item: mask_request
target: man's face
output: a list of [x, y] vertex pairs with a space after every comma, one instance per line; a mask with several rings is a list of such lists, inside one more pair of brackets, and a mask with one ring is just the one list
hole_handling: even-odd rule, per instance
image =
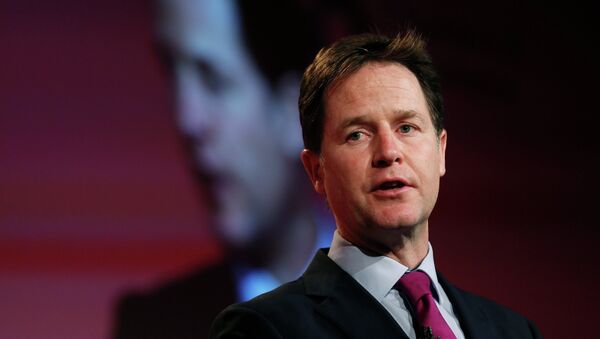
[[332, 86], [325, 94], [325, 123], [320, 155], [304, 150], [302, 158], [317, 191], [324, 194], [335, 216], [339, 231], [345, 238], [358, 245], [373, 247], [384, 242], [393, 230], [404, 232], [427, 228], [427, 221], [437, 199], [440, 177], [445, 173], [445, 161], [446, 131], [438, 137], [431, 120], [425, 98], [417, 79], [408, 69], [398, 63], [368, 63], [348, 78]]
[[281, 148], [281, 143], [275, 134], [277, 120], [283, 108], [278, 96], [273, 94], [262, 75], [256, 67], [244, 45], [240, 31], [237, 9], [232, 1], [222, 0], [164, 0], [159, 3], [158, 37], [171, 62], [179, 128], [189, 141], [196, 168], [208, 187], [216, 204], [214, 217], [218, 232], [230, 243], [242, 247], [251, 241], [280, 214], [290, 180], [289, 162]]

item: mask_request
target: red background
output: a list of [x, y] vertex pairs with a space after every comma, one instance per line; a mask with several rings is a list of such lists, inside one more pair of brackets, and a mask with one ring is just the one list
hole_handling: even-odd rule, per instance
[[[187, 171], [172, 120], [168, 85], [153, 51], [150, 9], [145, 1], [28, 1], [0, 3], [0, 338], [101, 338], [109, 336], [113, 305], [118, 295], [128, 288], [153, 285], [194, 265], [218, 260], [221, 248], [204, 225], [205, 209]], [[448, 134], [447, 172], [431, 226], [438, 268], [457, 285], [510, 306], [534, 320], [547, 338], [568, 338], [591, 329], [598, 314], [600, 274], [596, 245], [599, 233], [596, 220], [598, 145], [594, 124], [597, 113], [598, 51], [592, 40], [590, 10], [586, 8], [538, 6], [534, 3], [439, 4], [424, 2], [395, 5], [365, 5], [364, 12], [378, 18], [382, 25], [408, 21], [429, 37], [432, 54], [443, 78]]]

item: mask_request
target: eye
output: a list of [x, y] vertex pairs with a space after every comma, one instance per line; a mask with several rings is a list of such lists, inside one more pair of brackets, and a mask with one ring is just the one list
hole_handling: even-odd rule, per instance
[[399, 129], [400, 133], [406, 134], [409, 133], [414, 130], [414, 127], [410, 125], [406, 124], [402, 125], [401, 125]]
[[231, 88], [233, 83], [226, 75], [221, 72], [215, 67], [208, 62], [203, 60], [195, 60], [195, 64], [196, 70], [201, 79], [208, 90], [217, 95], [221, 95]]
[[350, 133], [346, 139], [349, 141], [357, 141], [361, 139], [364, 135], [364, 133], [359, 131], [355, 131], [351, 133]]

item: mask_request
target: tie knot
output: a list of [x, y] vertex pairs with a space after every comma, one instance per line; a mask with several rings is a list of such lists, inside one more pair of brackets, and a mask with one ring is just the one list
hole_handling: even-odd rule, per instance
[[424, 296], [431, 293], [430, 284], [431, 286], [431, 281], [428, 275], [421, 271], [414, 271], [404, 274], [401, 278], [397, 283], [397, 286], [402, 289], [409, 298], [413, 304]]
[[404, 292], [413, 308], [414, 314], [413, 316], [417, 318], [417, 324], [420, 326], [416, 329], [418, 333], [422, 333], [425, 338], [431, 338], [456, 339], [456, 337], [446, 322], [436, 304], [431, 292], [431, 281], [428, 275], [421, 271], [413, 271], [403, 275], [396, 285], [400, 289]]

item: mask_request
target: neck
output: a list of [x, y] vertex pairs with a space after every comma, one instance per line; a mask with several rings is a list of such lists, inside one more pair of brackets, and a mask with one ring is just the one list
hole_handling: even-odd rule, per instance
[[301, 274], [310, 258], [313, 254], [317, 238], [317, 227], [312, 218], [308, 213], [300, 213], [293, 218], [286, 221], [288, 223], [286, 228], [272, 244], [271, 250], [267, 257], [266, 268], [281, 281], [289, 281], [295, 279]]
[[398, 243], [391, 245], [389, 251], [385, 255], [397, 261], [410, 269], [415, 269], [421, 263], [428, 253], [428, 236], [426, 233], [424, 236], [418, 239], [412, 238], [406, 238]]
[[349, 234], [338, 227], [338, 232], [348, 241], [366, 251], [379, 255], [384, 255], [394, 260], [411, 269], [416, 268], [423, 260], [428, 252], [428, 224], [426, 220], [423, 224], [411, 227], [408, 229], [384, 229], [379, 231], [371, 237], [367, 239], [363, 236], [355, 236], [351, 233]]
[[256, 236], [256, 240], [246, 247], [237, 249], [231, 249], [233, 259], [239, 261], [244, 265], [266, 270], [280, 281], [289, 281], [299, 277], [313, 253], [317, 239], [317, 226], [314, 222], [310, 207], [308, 203], [297, 201], [293, 208], [289, 209], [279, 218], [266, 228], [266, 232]]

